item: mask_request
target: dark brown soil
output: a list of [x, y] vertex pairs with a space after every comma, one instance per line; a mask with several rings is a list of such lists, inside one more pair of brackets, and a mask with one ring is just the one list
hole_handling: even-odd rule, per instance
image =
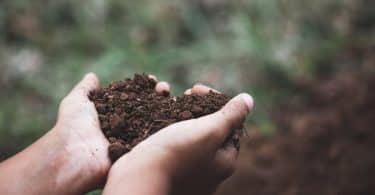
[[[136, 74], [133, 79], [127, 79], [120, 81], [114, 81], [108, 86], [92, 92], [89, 97], [94, 103], [99, 114], [99, 118], [102, 130], [110, 142], [109, 151], [110, 158], [114, 161], [129, 151], [140, 142], [161, 129], [171, 124], [181, 121], [200, 117], [217, 111], [228, 102], [229, 97], [225, 95], [212, 92], [205, 95], [187, 95], [180, 97], [173, 97], [168, 94], [170, 93], [158, 94], [155, 91], [156, 82], [144, 74]], [[238, 135], [231, 140], [238, 146]]]
[[275, 119], [279, 130], [277, 135], [270, 137], [261, 136], [254, 131], [250, 134], [248, 139], [243, 142], [237, 171], [234, 176], [222, 186], [216, 195], [340, 195], [371, 195], [375, 194], [375, 78], [345, 73], [337, 76], [333, 79], [323, 81], [317, 80], [305, 81], [298, 81], [295, 88], [296, 95], [291, 96], [278, 110], [275, 114]]

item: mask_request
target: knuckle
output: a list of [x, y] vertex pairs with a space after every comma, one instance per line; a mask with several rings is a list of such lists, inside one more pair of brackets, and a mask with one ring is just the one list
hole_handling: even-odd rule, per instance
[[222, 110], [220, 111], [221, 117], [223, 119], [221, 119], [224, 125], [224, 128], [231, 128], [236, 122], [236, 118], [234, 114], [229, 112], [227, 111], [229, 110]]
[[220, 128], [216, 127], [213, 127], [212, 130], [212, 132], [210, 136], [212, 140], [215, 140], [215, 142], [218, 142], [219, 139], [221, 142], [223, 135], [223, 133], [222, 133]]
[[[192, 119], [191, 122], [192, 122], [194, 127], [204, 127], [204, 130], [207, 131], [211, 132], [210, 135], [215, 137], [217, 136], [219, 131], [221, 130], [221, 126], [217, 123], [213, 122], [217, 120], [218, 119], [211, 120], [207, 120], [207, 118], [200, 118], [196, 119]], [[210, 116], [208, 117], [212, 117], [214, 116]]]

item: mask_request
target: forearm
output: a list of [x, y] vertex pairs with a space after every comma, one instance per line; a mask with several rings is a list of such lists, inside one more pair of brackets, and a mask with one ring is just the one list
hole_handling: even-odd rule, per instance
[[80, 173], [82, 172], [80, 162], [76, 159], [72, 157], [70, 151], [72, 148], [67, 147], [66, 142], [53, 132], [55, 131], [51, 131], [20, 153], [0, 164], [0, 191], [4, 194], [10, 194], [14, 195], [21, 194], [56, 194], [60, 195], [69, 194], [78, 194], [83, 193], [84, 189], [87, 185], [80, 182], [84, 176]]

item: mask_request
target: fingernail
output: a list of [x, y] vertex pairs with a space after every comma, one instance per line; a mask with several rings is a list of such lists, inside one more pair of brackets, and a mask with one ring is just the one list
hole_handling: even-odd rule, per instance
[[250, 109], [251, 111], [254, 105], [254, 101], [253, 99], [251, 95], [250, 97], [250, 95], [246, 93], [244, 93], [240, 94], [240, 95], [242, 99], [246, 104], [250, 112]]
[[148, 75], [149, 78], [155, 80], [153, 81], [158, 81], [156, 76], [154, 75], [150, 75], [152, 74]]
[[162, 81], [157, 84], [158, 85], [166, 91], [170, 91], [170, 87], [169, 83], [165, 82], [166, 81]]
[[195, 83], [193, 87], [200, 86], [206, 86], [200, 82], [196, 82], [198, 83]]
[[186, 95], [191, 95], [192, 94], [192, 90], [190, 89], [187, 90], [183, 93]]

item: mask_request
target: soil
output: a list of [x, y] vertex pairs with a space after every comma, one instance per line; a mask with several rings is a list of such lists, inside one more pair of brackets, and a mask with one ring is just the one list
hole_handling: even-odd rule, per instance
[[215, 195], [318, 195], [375, 195], [375, 157], [374, 153], [375, 143], [375, 78], [370, 75], [364, 76], [354, 74], [342, 73], [329, 80], [299, 80], [295, 86], [295, 95], [291, 96], [275, 113], [274, 118], [279, 130], [277, 135], [269, 137], [262, 136], [255, 130], [250, 132], [248, 138], [243, 140], [238, 167], [236, 173], [219, 190]]
[[[103, 132], [110, 142], [109, 151], [109, 155], [112, 161], [115, 161], [124, 154], [128, 152], [140, 142], [167, 126], [180, 121], [196, 118], [216, 112], [226, 104], [229, 100], [228, 96], [210, 91], [208, 94], [202, 95], [193, 94], [180, 97], [173, 97], [167, 92], [158, 95], [155, 91], [156, 82], [144, 74], [135, 74], [134, 79], [127, 79], [113, 82], [108, 86], [94, 91], [90, 94], [90, 98], [94, 103], [98, 112], [101, 128]], [[238, 148], [239, 140], [239, 136], [232, 136], [231, 140]]]

